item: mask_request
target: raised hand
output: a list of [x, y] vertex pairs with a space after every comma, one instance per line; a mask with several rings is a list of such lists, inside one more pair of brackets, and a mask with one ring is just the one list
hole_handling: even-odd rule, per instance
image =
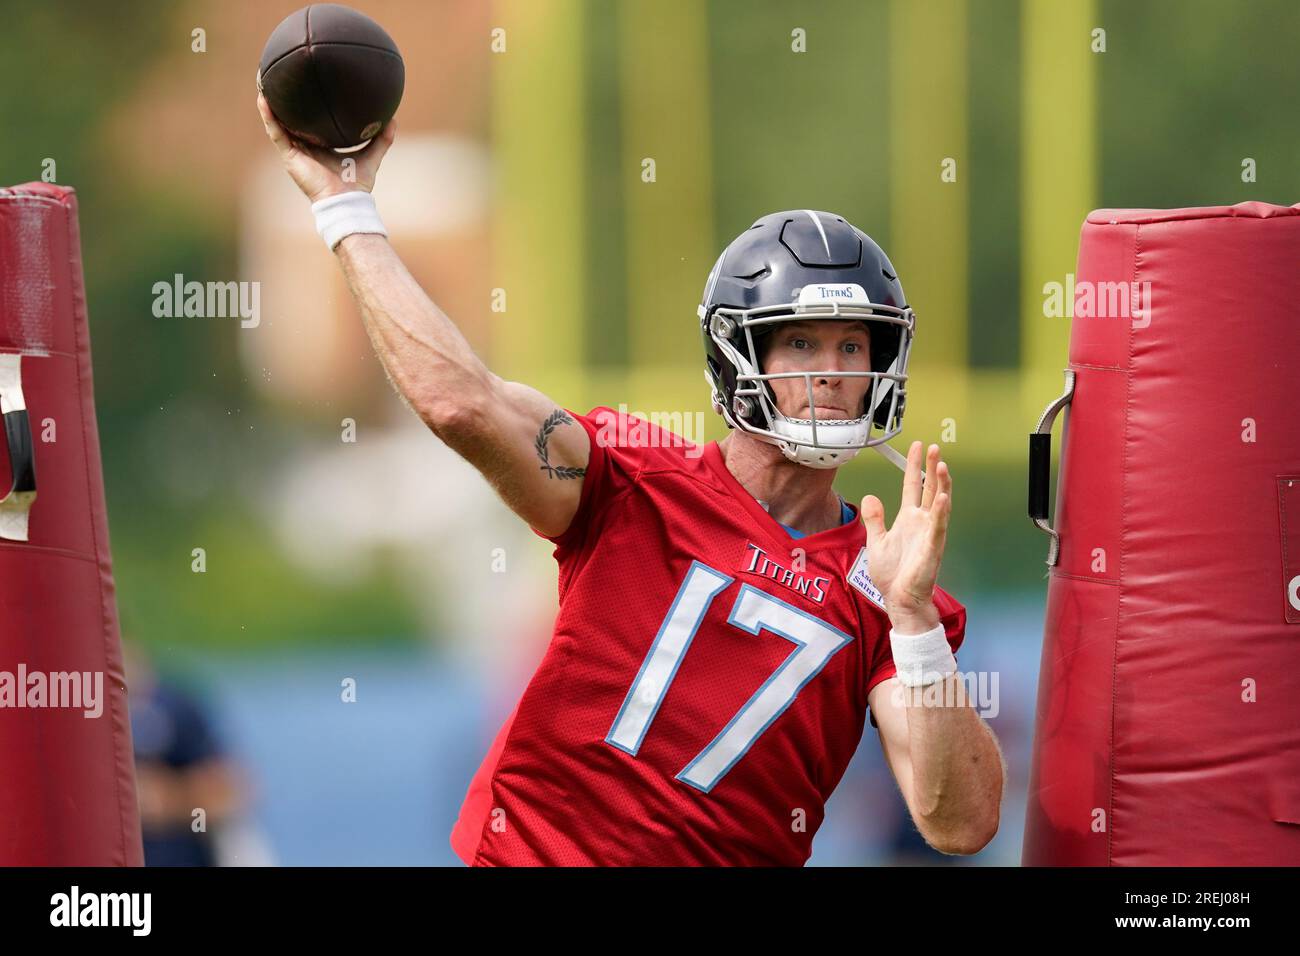
[[883, 594], [892, 625], [899, 633], [916, 634], [929, 630], [939, 623], [939, 614], [933, 603], [933, 593], [944, 550], [951, 509], [951, 478], [946, 463], [939, 459], [939, 445], [929, 445], [925, 473], [931, 477], [922, 483], [922, 443], [918, 441], [909, 447], [899, 510], [892, 527], [885, 529], [883, 504], [875, 495], [866, 495], [861, 504], [861, 518], [868, 532], [868, 569], [871, 579]]
[[[264, 97], [258, 93], [257, 106], [268, 136], [279, 152], [287, 172], [307, 197], [313, 202], [344, 192], [357, 190], [372, 191], [380, 163], [395, 139], [396, 119], [391, 120], [365, 149], [353, 153], [341, 154], [305, 143], [291, 136], [277, 121]], [[344, 178], [344, 160], [353, 160], [356, 165], [347, 167], [355, 173]]]

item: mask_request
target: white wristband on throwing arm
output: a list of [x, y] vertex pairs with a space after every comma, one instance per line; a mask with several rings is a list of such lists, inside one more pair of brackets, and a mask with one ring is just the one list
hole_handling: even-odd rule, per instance
[[388, 235], [377, 211], [373, 196], [365, 190], [352, 190], [314, 202], [311, 207], [315, 218], [317, 231], [331, 251], [348, 235], [360, 233]]
[[898, 677], [902, 684], [909, 687], [926, 686], [956, 672], [956, 662], [945, 635], [945, 629], [941, 623], [925, 633], [918, 635], [900, 634], [891, 627], [890, 634], [891, 649]]

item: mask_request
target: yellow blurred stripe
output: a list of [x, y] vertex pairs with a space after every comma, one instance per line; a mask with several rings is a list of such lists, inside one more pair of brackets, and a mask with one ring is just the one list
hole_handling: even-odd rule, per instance
[[496, 373], [540, 387], [563, 406], [586, 403], [582, 362], [585, 306], [585, 201], [584, 4], [579, 0], [495, 0], [493, 24], [506, 30], [507, 51], [491, 54], [492, 76], [491, 120], [496, 197], [493, 215], [493, 286], [507, 290], [507, 312], [492, 315], [493, 331], [490, 364]]
[[[719, 250], [714, 249], [709, 91], [707, 7], [696, 0], [624, 0], [619, 7], [621, 114], [622, 125], [629, 353], [635, 364], [702, 365], [700, 337], [694, 315], [709, 269]], [[647, 157], [655, 162], [655, 182], [643, 182], [641, 165]]]
[[[966, 0], [892, 0], [889, 9], [891, 202], [889, 253], [919, 320], [913, 368], [925, 381], [965, 368], [967, 362], [968, 206], [968, 61]], [[941, 164], [947, 157], [956, 160], [956, 182], [941, 181]], [[960, 415], [965, 406], [950, 409], [951, 414]], [[908, 419], [912, 417], [910, 397]]]
[[1094, 206], [1097, 197], [1095, 59], [1101, 55], [1090, 52], [1090, 31], [1099, 25], [1093, 0], [1024, 0], [1022, 7], [1022, 243], [1021, 293], [1023, 374], [1020, 407], [1027, 420], [1034, 419], [1061, 390], [1068, 357], [1069, 318], [1045, 318], [1043, 288], [1046, 282], [1062, 282], [1075, 270], [1081, 221]]

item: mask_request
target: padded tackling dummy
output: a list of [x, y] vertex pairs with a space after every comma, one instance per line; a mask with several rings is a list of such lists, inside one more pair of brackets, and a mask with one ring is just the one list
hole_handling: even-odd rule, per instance
[[9, 491], [0, 502], [0, 812], [0, 865], [143, 865], [132, 748], [112, 573], [92, 382], [91, 361], [75, 195], [73, 189], [34, 183], [0, 190], [0, 400], [7, 440], [0, 447], [0, 474], [13, 473]]
[[[1300, 865], [1300, 383], [1300, 208], [1249, 202], [1229, 207], [1093, 211], [1082, 228], [1067, 375], [1075, 376], [1059, 475], [1055, 521], [1060, 555], [1050, 573], [1023, 859], [1026, 865]], [[1145, 312], [1114, 318], [1120, 289], [1100, 283], [1139, 284]], [[1040, 518], [1046, 518], [1046, 468], [1041, 473]]]

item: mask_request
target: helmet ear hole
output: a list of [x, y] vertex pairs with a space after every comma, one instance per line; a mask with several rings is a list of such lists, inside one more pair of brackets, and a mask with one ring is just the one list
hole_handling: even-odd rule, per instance
[[871, 323], [870, 354], [872, 370], [878, 372], [886, 371], [900, 351], [902, 336], [902, 330], [880, 322]]

